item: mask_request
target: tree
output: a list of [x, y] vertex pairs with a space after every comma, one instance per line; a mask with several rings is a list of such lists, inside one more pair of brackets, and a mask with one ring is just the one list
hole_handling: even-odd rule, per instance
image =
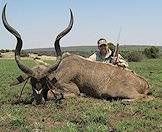
[[152, 58], [158, 58], [159, 56], [159, 52], [160, 54], [159, 50], [160, 51], [158, 47], [152, 46], [150, 48], [146, 48], [144, 49], [144, 53], [146, 57], [151, 59]]
[[143, 60], [144, 58], [144, 56], [141, 51], [130, 51], [126, 53], [125, 59], [129, 60], [127, 61], [130, 62], [138, 62]]

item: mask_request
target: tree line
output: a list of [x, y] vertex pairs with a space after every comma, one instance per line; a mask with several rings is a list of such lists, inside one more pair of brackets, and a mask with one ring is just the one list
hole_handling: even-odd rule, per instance
[[[124, 51], [126, 50], [119, 50], [121, 55], [129, 62], [134, 61], [132, 62], [137, 62], [147, 58], [150, 59], [154, 59], [159, 58], [160, 54], [160, 50], [159, 48], [155, 46], [150, 46], [152, 47], [146, 48], [142, 51], [132, 50]], [[25, 50], [24, 49], [21, 53], [21, 57], [28, 57], [30, 52], [31, 53], [38, 54], [38, 56], [46, 55], [49, 56], [55, 56], [55, 52], [53, 51], [31, 51], [29, 52]], [[90, 51], [65, 51], [63, 52], [68, 52], [80, 55], [84, 57], [88, 57], [96, 51], [88, 50]], [[0, 51], [0, 57], [2, 57], [2, 54], [1, 53], [6, 53], [11, 51], [14, 52], [14, 50], [5, 49], [1, 49]], [[109, 48], [113, 51], [115, 51], [115, 45], [113, 43], [109, 43]]]

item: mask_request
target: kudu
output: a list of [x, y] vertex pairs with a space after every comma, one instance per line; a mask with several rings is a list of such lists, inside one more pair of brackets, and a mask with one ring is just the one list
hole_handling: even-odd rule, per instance
[[[112, 99], [123, 99], [128, 101], [137, 100], [149, 100], [153, 98], [147, 95], [149, 91], [149, 85], [147, 81], [143, 78], [136, 74], [130, 70], [126, 69], [124, 69], [115, 65], [103, 63], [101, 62], [94, 62], [87, 60], [84, 58], [77, 55], [69, 55], [65, 57], [64, 56], [61, 62], [55, 71], [55, 73], [50, 75], [54, 76], [51, 78], [56, 78], [57, 82], [55, 84], [56, 87], [64, 91], [70, 91], [76, 95], [78, 95], [81, 93], [86, 93], [84, 94], [97, 98]], [[66, 97], [66, 93], [68, 94], [70, 93], [64, 92], [64, 96]]]
[[[16, 37], [17, 41], [17, 43], [15, 51], [15, 60], [20, 70], [24, 72], [24, 74], [19, 76], [15, 81], [13, 81], [11, 85], [16, 85], [21, 83], [29, 79], [30, 79], [30, 85], [31, 83], [33, 94], [32, 92], [33, 97], [31, 101], [34, 101], [34, 99], [36, 100], [36, 104], [38, 104], [42, 103], [43, 100], [47, 100], [51, 97], [48, 98], [48, 94], [53, 94], [54, 98], [58, 98], [56, 97], [61, 95], [60, 91], [55, 89], [53, 83], [54, 79], [49, 77], [50, 76], [52, 76], [49, 74], [54, 74], [51, 72], [55, 71], [58, 66], [58, 62], [59, 64], [61, 60], [62, 59], [58, 57], [58, 58], [55, 64], [51, 66], [47, 67], [43, 65], [38, 65], [38, 66], [31, 69], [23, 64], [20, 59], [20, 54], [22, 47], [23, 42], [19, 33], [12, 27], [8, 24], [6, 17], [6, 4], [3, 9], [2, 16], [2, 20], [5, 27], [8, 31]], [[59, 46], [60, 39], [66, 35], [71, 29], [73, 25], [73, 15], [71, 9], [70, 10], [70, 16], [71, 14], [70, 22], [67, 28], [63, 31], [57, 36], [55, 42], [56, 50], [58, 53], [60, 49], [56, 46]], [[50, 91], [50, 89], [53, 89], [53, 91]], [[54, 94], [53, 92], [54, 90]]]

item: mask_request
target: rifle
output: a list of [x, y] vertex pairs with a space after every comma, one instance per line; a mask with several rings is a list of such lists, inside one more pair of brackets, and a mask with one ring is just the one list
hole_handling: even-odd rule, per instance
[[113, 57], [116, 57], [114, 64], [115, 65], [116, 65], [119, 57], [119, 44], [118, 42], [115, 50], [115, 51], [113, 55]]
[[116, 65], [119, 57], [119, 42], [118, 42], [120, 37], [121, 31], [121, 27], [120, 27], [117, 39], [117, 43], [114, 54], [113, 53], [113, 57], [116, 57], [114, 64], [115, 65]]

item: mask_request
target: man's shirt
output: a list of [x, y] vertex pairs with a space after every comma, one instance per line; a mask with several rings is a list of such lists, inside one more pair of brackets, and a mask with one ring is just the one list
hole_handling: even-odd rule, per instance
[[[92, 61], [98, 61], [106, 63], [112, 63], [114, 58], [113, 55], [112, 50], [111, 52], [110, 48], [105, 56], [101, 55], [99, 51], [98, 51], [91, 55], [88, 59]], [[119, 59], [119, 65], [123, 66], [128, 67], [128, 64], [120, 54], [118, 55]]]

